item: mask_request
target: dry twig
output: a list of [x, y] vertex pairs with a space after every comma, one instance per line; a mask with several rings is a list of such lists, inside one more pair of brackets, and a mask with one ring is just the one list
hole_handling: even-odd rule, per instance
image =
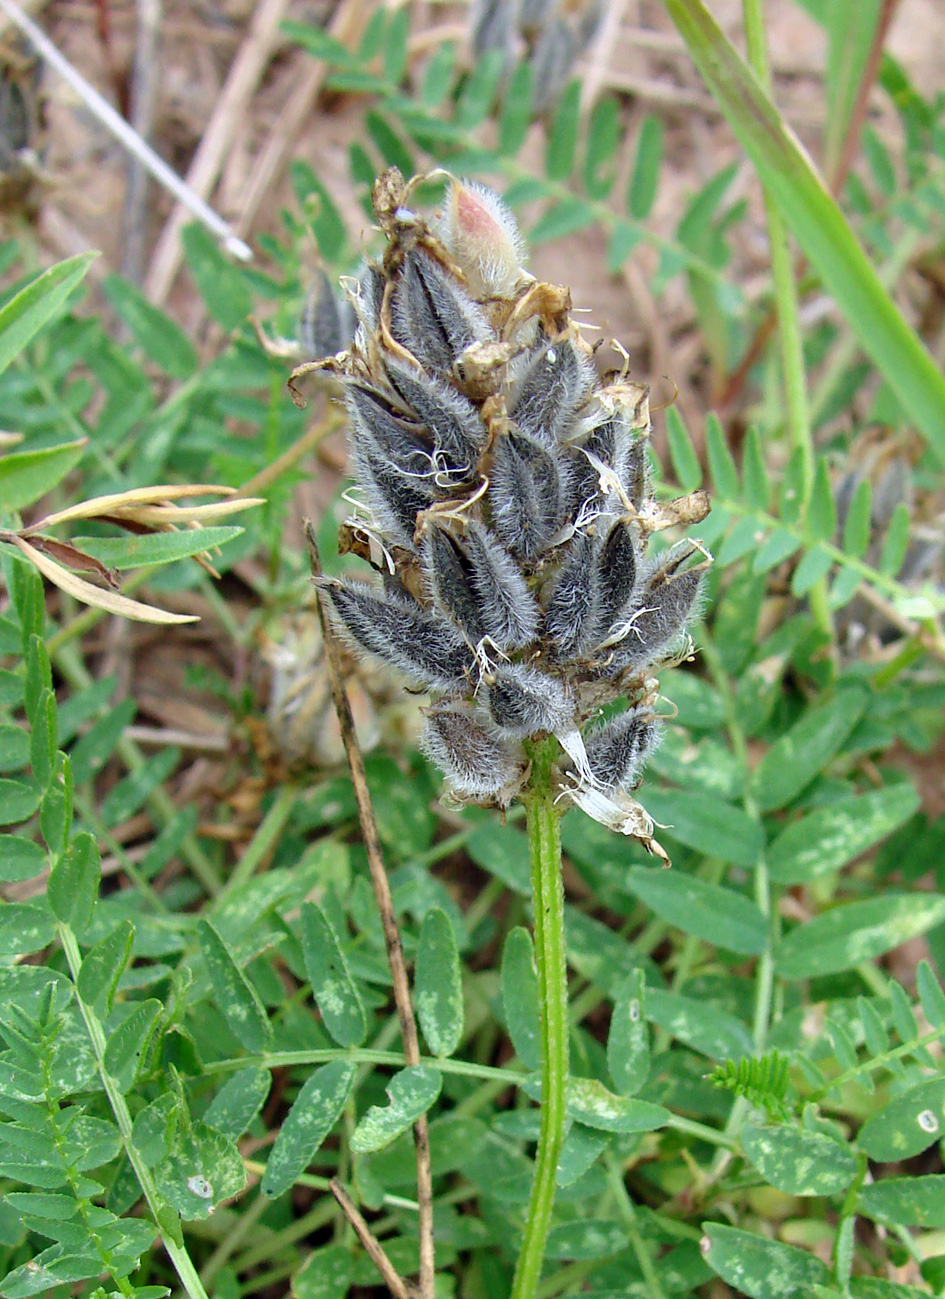
[[[407, 1065], [414, 1066], [420, 1063], [419, 1043], [403, 952], [362, 756], [355, 732], [354, 722], [341, 671], [337, 645], [319, 593], [317, 602], [333, 699], [352, 779], [366, 853], [382, 924]], [[434, 1262], [432, 1178], [427, 1118], [424, 1114], [413, 1126], [417, 1163], [420, 1257], [420, 1299], [434, 1299]], [[314, 528], [310, 520], [305, 520], [305, 531], [313, 576], [322, 576]], [[358, 1231], [357, 1225], [333, 1184], [332, 1191]], [[372, 1252], [375, 1263], [381, 1266]]]
[[331, 1192], [354, 1229], [362, 1245], [377, 1268], [395, 1299], [411, 1299], [410, 1292], [406, 1285], [393, 1266], [380, 1243], [371, 1232], [365, 1220], [341, 1184], [335, 1178], [330, 1181]]

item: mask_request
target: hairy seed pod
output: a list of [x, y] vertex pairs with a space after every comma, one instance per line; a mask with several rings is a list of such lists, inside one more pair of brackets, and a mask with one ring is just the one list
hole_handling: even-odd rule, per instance
[[459, 709], [435, 709], [426, 716], [421, 742], [424, 752], [449, 778], [456, 793], [475, 799], [499, 797], [507, 790], [511, 793], [520, 781], [525, 765], [524, 755], [519, 745], [503, 739], [494, 731], [490, 730], [467, 711]]
[[600, 552], [599, 573], [600, 602], [599, 607], [598, 639], [604, 639], [610, 634], [616, 621], [632, 599], [635, 589], [638, 570], [635, 539], [630, 525], [619, 520], [612, 528], [605, 540]]
[[404, 401], [410, 406], [431, 433], [437, 451], [441, 454], [447, 468], [469, 476], [481, 453], [485, 437], [485, 428], [476, 407], [444, 382], [393, 358], [389, 358], [387, 364], [388, 376], [393, 387]]
[[517, 558], [530, 561], [538, 556], [558, 529], [562, 518], [561, 482], [554, 457], [538, 443], [520, 434], [509, 434], [498, 442], [494, 452], [488, 497], [494, 530], [502, 543]]
[[502, 664], [495, 671], [493, 680], [488, 683], [488, 705], [492, 718], [500, 728], [512, 735], [523, 736], [545, 732], [556, 733], [569, 730], [572, 726], [574, 706], [570, 694], [561, 680], [523, 664]]
[[579, 354], [569, 338], [559, 342], [542, 344], [530, 358], [512, 401], [511, 414], [520, 430], [544, 445], [553, 448], [566, 432], [587, 395], [591, 380], [590, 365]]
[[431, 257], [415, 250], [405, 257], [402, 273], [393, 295], [391, 311], [391, 328], [395, 339], [413, 355], [422, 367], [436, 373], [449, 372], [459, 356], [475, 342], [484, 340], [489, 334], [488, 324], [480, 309]]
[[592, 646], [598, 638], [600, 587], [600, 548], [592, 537], [577, 532], [559, 569], [545, 609], [544, 632], [552, 647], [553, 656], [558, 662], [571, 659]]
[[348, 347], [354, 336], [356, 324], [354, 313], [349, 303], [336, 295], [324, 271], [320, 270], [305, 302], [299, 322], [299, 340], [308, 359], [320, 359], [334, 355]]
[[352, 447], [351, 462], [371, 516], [392, 542], [406, 550], [413, 550], [416, 518], [419, 512], [429, 508], [434, 499], [432, 473], [424, 475], [407, 473], [381, 454], [373, 442], [364, 440]]
[[657, 745], [660, 736], [659, 723], [643, 708], [633, 708], [615, 716], [593, 731], [586, 738], [587, 759], [594, 779], [606, 791], [631, 788], [649, 755]]
[[347, 390], [347, 406], [352, 418], [355, 434], [354, 442], [368, 442], [373, 445], [381, 459], [389, 462], [404, 473], [421, 478], [432, 474], [434, 470], [433, 445], [425, 435], [421, 426], [405, 418], [395, 410], [379, 391], [357, 383], [349, 383]]
[[661, 569], [648, 582], [640, 598], [639, 608], [627, 619], [626, 633], [614, 652], [613, 668], [622, 671], [656, 661], [680, 639], [691, 617], [700, 592], [704, 570], [699, 566], [678, 573]]
[[383, 601], [374, 596], [362, 584], [320, 579], [315, 583], [327, 602], [335, 625], [349, 642], [392, 666], [418, 686], [452, 695], [464, 688], [466, 672], [472, 668], [472, 657], [468, 647], [449, 625], [423, 611], [418, 604], [406, 595], [397, 596], [389, 591]]
[[427, 531], [424, 548], [424, 564], [432, 593], [437, 604], [457, 625], [471, 644], [476, 646], [487, 633], [478, 599], [471, 589], [468, 559], [457, 541], [441, 527], [433, 526]]
[[466, 543], [471, 586], [477, 597], [486, 634], [500, 651], [511, 651], [522, 649], [534, 642], [539, 628], [541, 610], [524, 577], [506, 550], [479, 523], [472, 523], [467, 532]]

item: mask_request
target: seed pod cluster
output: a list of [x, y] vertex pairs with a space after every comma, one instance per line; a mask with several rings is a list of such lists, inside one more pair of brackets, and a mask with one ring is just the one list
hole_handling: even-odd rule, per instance
[[[316, 363], [342, 383], [350, 421], [350, 454], [358, 491], [358, 510], [343, 528], [342, 547], [366, 557], [383, 577], [380, 585], [322, 579], [320, 589], [336, 630], [353, 650], [396, 668], [413, 688], [430, 693], [423, 744], [458, 798], [506, 807], [528, 778], [527, 740], [551, 733], [560, 740], [559, 793], [614, 828], [637, 837], [655, 852], [651, 820], [630, 794], [657, 736], [655, 667], [688, 643], [684, 630], [694, 611], [707, 559], [687, 540], [649, 557], [650, 533], [704, 516], [708, 505], [701, 493], [670, 505], [653, 501], [648, 480], [648, 390], [620, 376], [599, 380], [590, 347], [571, 318], [568, 290], [538, 281], [523, 270], [521, 241], [512, 218], [490, 191], [452, 181], [439, 219], [429, 223], [409, 207], [414, 186], [392, 170], [375, 184], [374, 208], [387, 242], [383, 258], [347, 289], [358, 328], [348, 349]], [[604, 708], [623, 697], [630, 709], [601, 722]]]

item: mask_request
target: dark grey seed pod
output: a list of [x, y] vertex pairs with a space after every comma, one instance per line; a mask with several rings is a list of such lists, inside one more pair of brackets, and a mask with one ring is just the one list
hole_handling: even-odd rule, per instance
[[536, 669], [523, 664], [504, 664], [497, 668], [488, 686], [488, 707], [494, 721], [504, 730], [514, 735], [525, 736], [543, 732], [555, 733], [572, 729], [574, 702], [563, 682]]
[[334, 624], [349, 642], [395, 668], [419, 687], [453, 694], [467, 685], [465, 673], [474, 664], [469, 648], [447, 623], [430, 615], [409, 597], [388, 591], [382, 601], [360, 584], [318, 578], [316, 585], [325, 599]]
[[362, 488], [366, 502], [382, 530], [390, 541], [407, 549], [413, 550], [417, 514], [433, 505], [434, 496], [432, 475], [406, 474], [388, 459], [383, 458], [371, 440], [363, 439], [352, 448], [352, 466], [356, 479]]
[[647, 453], [648, 438], [637, 434], [621, 456], [617, 471], [629, 499], [635, 508], [639, 508], [649, 491], [649, 467]]
[[471, 18], [471, 43], [474, 52], [478, 58], [489, 51], [498, 50], [508, 54], [513, 43], [513, 29], [514, 7], [508, 0], [476, 0], [472, 7]]
[[508, 651], [524, 648], [535, 640], [540, 622], [540, 608], [524, 577], [512, 558], [496, 540], [479, 523], [470, 524], [465, 541], [471, 589], [475, 592], [486, 633], [500, 650]]
[[494, 530], [504, 546], [519, 559], [532, 560], [542, 552], [559, 528], [562, 518], [562, 495], [560, 479], [554, 457], [537, 442], [520, 434], [511, 434], [497, 440], [491, 468], [488, 500]]
[[636, 585], [638, 567], [637, 563], [636, 544], [631, 525], [619, 520], [611, 529], [601, 549], [599, 558], [600, 620], [597, 628], [598, 640], [605, 639], [613, 629], [615, 624], [632, 599]]
[[631, 709], [612, 718], [585, 737], [585, 742], [588, 764], [595, 779], [603, 789], [610, 791], [620, 788], [629, 789], [634, 783], [647, 758], [658, 742], [660, 734], [659, 723], [643, 709]]
[[447, 468], [470, 474], [477, 461], [485, 439], [485, 427], [475, 407], [447, 384], [407, 364], [389, 357], [387, 363], [388, 376], [393, 387], [419, 420], [430, 432], [437, 449], [442, 452]]
[[424, 566], [435, 601], [460, 628], [473, 646], [477, 645], [486, 633], [479, 602], [470, 587], [469, 563], [458, 542], [442, 528], [434, 526], [428, 530], [424, 550]]
[[569, 544], [545, 608], [544, 631], [553, 648], [555, 658], [559, 661], [574, 658], [599, 640], [600, 548], [593, 539], [578, 531]]
[[524, 770], [525, 760], [520, 746], [503, 739], [463, 709], [436, 709], [427, 716], [421, 738], [421, 748], [451, 781], [457, 793], [473, 798], [492, 798], [515, 786]]
[[574, 419], [575, 413], [587, 397], [592, 377], [592, 371], [587, 361], [580, 356], [571, 339], [565, 339], [560, 342], [541, 345], [530, 359], [513, 399], [511, 413], [520, 430], [553, 450]]
[[381, 460], [389, 462], [404, 473], [421, 477], [431, 476], [434, 471], [433, 446], [420, 427], [397, 412], [379, 391], [358, 383], [348, 383], [345, 401], [352, 419], [353, 444], [365, 443], [373, 446]]
[[307, 358], [315, 360], [332, 356], [349, 347], [354, 337], [356, 322], [353, 311], [349, 303], [335, 294], [326, 274], [320, 270], [304, 304], [299, 323], [299, 338]]
[[684, 555], [678, 561], [665, 564], [648, 581], [640, 599], [638, 609], [628, 618], [629, 628], [614, 652], [613, 668], [619, 671], [656, 662], [681, 636], [697, 602], [704, 572], [703, 567], [694, 567], [681, 572], [677, 571]]
[[425, 369], [448, 373], [459, 355], [475, 342], [485, 340], [491, 332], [482, 311], [464, 292], [457, 282], [429, 257], [415, 250], [405, 257], [401, 276], [393, 295], [391, 309], [391, 330], [396, 340], [410, 352]]
[[567, 83], [575, 61], [580, 51], [579, 41], [573, 28], [557, 16], [545, 25], [535, 45], [534, 51], [529, 61], [533, 72], [533, 84], [535, 88], [534, 111], [541, 113], [555, 102]]

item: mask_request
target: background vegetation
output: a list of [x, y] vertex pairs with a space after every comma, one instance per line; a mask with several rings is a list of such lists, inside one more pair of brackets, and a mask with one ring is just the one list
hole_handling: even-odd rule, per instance
[[[0, 1046], [0, 1295], [262, 1295], [333, 1299], [378, 1287], [378, 1275], [327, 1186], [337, 1176], [402, 1277], [418, 1271], [416, 1171], [409, 1126], [430, 1115], [438, 1295], [506, 1299], [537, 1139], [538, 1025], [529, 935], [528, 854], [519, 818], [441, 808], [434, 772], [412, 749], [413, 710], [366, 670], [349, 682], [371, 751], [367, 774], [413, 985], [450, 994], [417, 1005], [426, 1056], [408, 1073], [353, 795], [332, 732], [297, 501], [314, 472], [323, 509], [316, 523], [326, 570], [340, 572], [338, 416], [322, 394], [300, 412], [285, 385], [319, 260], [332, 282], [378, 246], [352, 225], [379, 169], [447, 169], [494, 183], [520, 217], [538, 259], [577, 232], [657, 311], [648, 358], [634, 349], [634, 378], [659, 349], [660, 305], [688, 304], [686, 367], [674, 374], [672, 335], [660, 357], [681, 398], [656, 417], [659, 491], [710, 489], [713, 513], [692, 532], [716, 555], [696, 655], [661, 679], [672, 720], [640, 793], [674, 861], [669, 872], [574, 810], [564, 818], [572, 1033], [571, 1115], [541, 1295], [895, 1297], [945, 1290], [945, 1180], [942, 1171], [945, 902], [943, 557], [945, 100], [923, 96], [884, 45], [895, 4], [803, 1], [827, 33], [817, 173], [769, 100], [764, 13], [745, 3], [746, 64], [695, 0], [665, 5], [718, 106], [713, 138], [737, 142], [758, 173], [725, 164], [696, 185], [670, 225], [657, 207], [680, 106], [641, 114], [634, 96], [563, 76], [552, 98], [540, 39], [515, 66], [481, 34], [476, 61], [462, 39], [420, 40], [425, 15], [409, 6], [363, 12], [356, 38], [293, 20], [284, 35], [322, 69], [322, 114], [343, 103], [359, 124], [342, 190], [300, 159], [290, 167], [294, 199], [242, 269], [195, 225], [182, 232], [190, 295], [207, 321], [198, 340], [131, 280], [77, 255], [45, 271], [28, 220], [0, 248], [5, 287], [0, 304], [0, 546], [5, 594], [0, 623]], [[746, 251], [764, 230], [763, 274], [746, 275]], [[157, 631], [113, 618], [176, 619]]]

